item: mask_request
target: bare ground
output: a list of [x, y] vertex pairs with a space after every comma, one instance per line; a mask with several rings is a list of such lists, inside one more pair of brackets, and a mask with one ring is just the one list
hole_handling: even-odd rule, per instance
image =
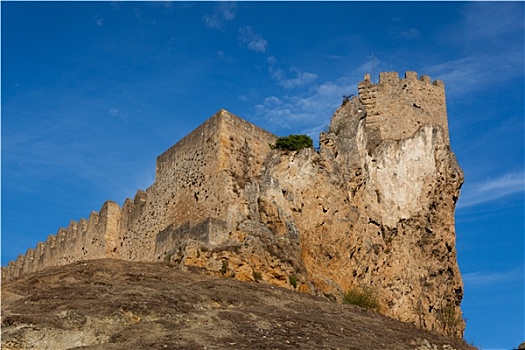
[[76, 263], [66, 266], [52, 268], [2, 285], [2, 349], [188, 349], [383, 349], [396, 350], [407, 349], [430, 350], [473, 349], [462, 341], [442, 337], [417, 329], [412, 326], [351, 305], [342, 305], [317, 297], [259, 283], [247, 283], [225, 278], [216, 278], [197, 273], [183, 272], [165, 263], [138, 263], [104, 259]]

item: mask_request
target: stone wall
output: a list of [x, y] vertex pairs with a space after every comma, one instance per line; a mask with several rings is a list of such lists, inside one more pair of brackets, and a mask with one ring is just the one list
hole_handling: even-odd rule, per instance
[[120, 220], [121, 211], [117, 203], [108, 200], [98, 212], [92, 212], [87, 220], [71, 221], [67, 228], [60, 228], [56, 235], [50, 235], [45, 242], [40, 242], [35, 249], [28, 249], [25, 255], [20, 255], [17, 260], [9, 263], [7, 267], [2, 267], [2, 278], [16, 278], [28, 273], [35, 272], [47, 267], [65, 265], [76, 261], [96, 259], [107, 257], [114, 251]]
[[73, 223], [3, 269], [2, 279], [15, 278], [48, 266], [61, 265], [83, 259], [110, 258], [141, 261], [157, 261], [167, 259], [184, 267], [200, 267], [205, 271], [248, 281], [261, 278], [269, 283], [341, 300], [348, 290], [373, 287], [378, 295], [380, 312], [434, 331], [460, 336], [464, 328], [460, 307], [463, 291], [455, 250], [454, 210], [464, 176], [450, 148], [444, 87], [443, 83], [408, 71], [401, 80], [396, 72], [381, 73], [378, 85], [372, 83], [368, 74], [358, 86], [359, 95], [345, 101], [333, 115], [328, 133], [321, 134], [319, 150], [308, 149], [297, 152], [282, 152], [268, 147], [276, 141], [276, 136], [245, 121], [224, 110], [220, 111], [157, 158], [156, 180], [147, 190], [138, 190], [133, 199], [126, 199], [121, 209], [115, 202], [106, 202], [99, 213], [92, 213], [89, 219]]
[[274, 143], [276, 136], [224, 110], [221, 110], [157, 158], [155, 183], [144, 191], [139, 189], [133, 199], [126, 199], [121, 209], [116, 202], [107, 201], [98, 213], [92, 212], [88, 220], [72, 221], [68, 228], [61, 228], [56, 235], [50, 235], [45, 243], [39, 243], [35, 249], [30, 249], [2, 270], [2, 278], [13, 278], [51, 266], [62, 265], [81, 260], [104, 258], [145, 261], [153, 261], [157, 259], [156, 249], [157, 235], [161, 232], [173, 231], [200, 240], [205, 239], [209, 243], [218, 244], [228, 239], [230, 234], [244, 217], [237, 204], [240, 189], [259, 174], [265, 158], [270, 150], [269, 144]]
[[212, 217], [208, 217], [199, 223], [193, 226], [188, 222], [180, 226], [170, 225], [163, 230], [157, 235], [155, 245], [155, 261], [161, 261], [169, 258], [169, 254], [179, 242], [185, 239], [190, 239], [199, 241], [208, 244], [216, 245], [222, 243], [224, 239], [223, 238], [228, 230], [226, 222]]
[[400, 78], [397, 72], [379, 73], [379, 84], [372, 84], [369, 74], [365, 75], [364, 81], [358, 84], [359, 99], [367, 111], [366, 125], [369, 135], [370, 148], [387, 139], [398, 140], [411, 136], [422, 126], [426, 124], [438, 125], [443, 127], [447, 143], [449, 143], [448, 128], [444, 84], [439, 80], [431, 81], [430, 77], [423, 75], [418, 79], [417, 72], [405, 72], [405, 78]]
[[271, 150], [268, 144], [276, 142], [276, 136], [224, 110], [220, 111], [157, 158], [156, 175], [155, 183], [145, 191], [139, 191], [133, 200], [126, 200], [123, 207], [117, 250], [115, 257], [128, 260], [156, 261], [155, 246], [157, 234], [169, 226], [178, 227], [187, 223], [192, 227], [208, 218], [218, 219], [226, 223], [226, 229], [215, 232], [212, 241], [217, 244], [228, 239], [230, 233], [240, 221], [237, 207], [239, 186], [253, 178], [259, 173], [267, 153]]

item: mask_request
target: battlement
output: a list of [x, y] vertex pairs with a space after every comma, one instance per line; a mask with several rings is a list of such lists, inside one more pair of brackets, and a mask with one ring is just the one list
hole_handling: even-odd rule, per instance
[[358, 84], [358, 93], [360, 102], [364, 105], [367, 112], [366, 126], [371, 137], [369, 138], [373, 144], [369, 145], [371, 147], [386, 139], [400, 140], [412, 136], [422, 125], [431, 124], [440, 126], [444, 129], [445, 140], [449, 145], [449, 138], [444, 83], [440, 80], [431, 81], [431, 77], [423, 75], [418, 78], [417, 72], [407, 71], [404, 78], [400, 78], [397, 72], [384, 72], [379, 74], [379, 84], [372, 83], [370, 74], [365, 74], [363, 81]]
[[[418, 76], [417, 72], [407, 71], [404, 79], [399, 78], [398, 72], [383, 72], [379, 73], [379, 84], [391, 84], [391, 85], [403, 83], [406, 80], [412, 80], [410, 81], [418, 80]], [[435, 79], [432, 83], [430, 77], [426, 75], [419, 76], [419, 81], [424, 83], [431, 84], [444, 87], [443, 81]], [[368, 82], [371, 84], [371, 74], [365, 74], [363, 83]]]
[[55, 235], [49, 235], [45, 242], [39, 242], [35, 249], [28, 249], [25, 255], [19, 255], [16, 261], [11, 261], [2, 273], [2, 278], [16, 278], [22, 275], [38, 271], [48, 267], [66, 265], [79, 260], [87, 260], [111, 257], [115, 240], [114, 238], [118, 230], [118, 223], [120, 216], [120, 209], [117, 203], [108, 200], [103, 205], [99, 212], [91, 212], [88, 219], [80, 219], [79, 222], [71, 221], [67, 228], [60, 228]]

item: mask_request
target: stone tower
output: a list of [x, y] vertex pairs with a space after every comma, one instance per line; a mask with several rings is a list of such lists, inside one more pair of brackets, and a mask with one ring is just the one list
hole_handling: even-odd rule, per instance
[[369, 147], [373, 147], [386, 139], [399, 140], [411, 136], [424, 124], [430, 124], [442, 127], [447, 143], [449, 143], [448, 122], [447, 117], [444, 84], [441, 80], [431, 81], [430, 77], [423, 75], [418, 79], [417, 72], [405, 72], [405, 78], [400, 79], [397, 72], [385, 72], [379, 74], [379, 84], [372, 84], [369, 73], [365, 75], [364, 81], [358, 84], [359, 99], [367, 111], [366, 125], [368, 130]]

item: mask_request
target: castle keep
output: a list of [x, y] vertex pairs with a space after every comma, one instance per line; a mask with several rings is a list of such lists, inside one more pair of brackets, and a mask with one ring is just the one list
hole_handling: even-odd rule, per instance
[[296, 152], [272, 151], [276, 136], [222, 109], [157, 158], [155, 182], [147, 189], [137, 191], [133, 199], [126, 199], [121, 207], [113, 201], [105, 202], [99, 212], [92, 212], [88, 219], [74, 221], [2, 269], [2, 280], [7, 281], [52, 266], [63, 265], [82, 260], [108, 258], [138, 261], [167, 261], [183, 268], [198, 268], [211, 274], [248, 281], [257, 280], [341, 301], [346, 291], [371, 287], [377, 295], [380, 312], [422, 328], [452, 335], [461, 335], [464, 328], [460, 307], [463, 287], [456, 259], [454, 212], [464, 175], [450, 149], [444, 83], [409, 71], [402, 79], [396, 72], [380, 73], [378, 84], [373, 84], [369, 74], [358, 85], [358, 96], [345, 100], [332, 117], [329, 132], [320, 134], [320, 150], [306, 149]]

